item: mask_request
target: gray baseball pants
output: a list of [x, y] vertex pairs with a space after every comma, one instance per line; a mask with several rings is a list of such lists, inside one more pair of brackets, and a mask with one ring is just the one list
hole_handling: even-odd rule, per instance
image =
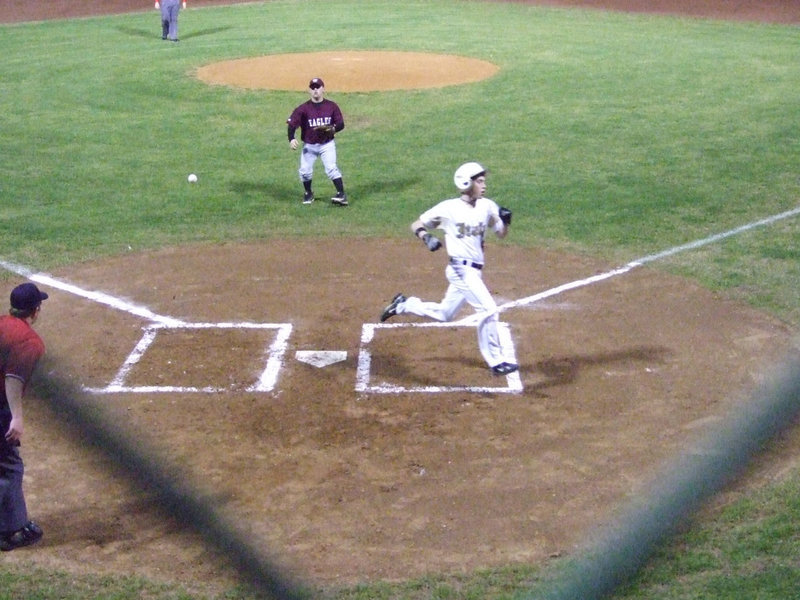
[[314, 164], [318, 157], [322, 161], [327, 177], [332, 180], [341, 178], [342, 174], [338, 168], [337, 163], [337, 157], [335, 141], [332, 140], [324, 144], [304, 144], [302, 150], [300, 159], [299, 174], [301, 181], [310, 181], [312, 178]]
[[181, 0], [161, 0], [160, 2], [161, 18], [165, 33], [170, 40], [178, 40], [178, 15], [180, 8]]

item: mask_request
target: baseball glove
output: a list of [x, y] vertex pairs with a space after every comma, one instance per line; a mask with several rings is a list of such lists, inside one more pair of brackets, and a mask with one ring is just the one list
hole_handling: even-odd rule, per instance
[[325, 125], [323, 126], [318, 126], [313, 129], [318, 133], [321, 142], [325, 142], [330, 141], [334, 139], [335, 131], [335, 127], [332, 125]]
[[425, 244], [431, 252], [435, 251], [440, 249], [442, 244], [439, 239], [427, 232], [422, 239]]
[[511, 225], [512, 217], [512, 211], [503, 207], [499, 207], [499, 216], [502, 222], [507, 226]]

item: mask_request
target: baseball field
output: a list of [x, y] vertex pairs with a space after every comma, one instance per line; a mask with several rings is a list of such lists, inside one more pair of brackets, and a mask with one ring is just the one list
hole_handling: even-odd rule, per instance
[[[800, 316], [800, 103], [800, 5], [784, 2], [552, 2], [356, 1], [190, 2], [179, 18], [179, 44], [161, 41], [159, 15], [148, 2], [13, 2], [0, 6], [1, 227], [0, 277], [7, 287], [31, 278], [50, 294], [37, 327], [49, 349], [42, 375], [78, 388], [77, 402], [103, 414], [138, 450], [159, 457], [167, 471], [234, 523], [245, 540], [314, 598], [536, 598], [539, 579], [572, 557], [630, 501], [652, 490], [660, 466], [747, 404], [781, 363], [798, 360]], [[32, 394], [26, 408], [26, 493], [30, 514], [46, 531], [41, 544], [2, 555], [0, 598], [253, 598], [222, 551], [161, 506], [159, 488], [127, 473], [96, 439], [63, 426], [64, 415]], [[766, 445], [747, 470], [705, 504], [617, 598], [787, 598], [800, 584], [798, 433], [788, 428]], [[519, 373], [497, 378], [483, 365], [469, 321], [438, 327], [405, 316], [378, 325], [380, 310], [398, 291], [437, 301], [444, 292], [444, 252], [432, 254], [407, 229], [424, 209], [454, 194], [452, 171], [470, 159], [488, 166], [488, 196], [515, 212], [507, 239], [487, 239], [485, 276], [520, 364]], [[337, 208], [325, 200], [332, 187], [317, 164], [315, 204], [302, 205], [296, 152], [289, 151], [285, 122], [311, 77], [322, 77], [347, 122], [336, 143], [351, 206]]]

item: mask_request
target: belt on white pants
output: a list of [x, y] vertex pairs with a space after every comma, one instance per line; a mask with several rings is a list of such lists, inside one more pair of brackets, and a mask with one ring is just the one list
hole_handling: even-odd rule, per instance
[[472, 262], [468, 260], [455, 258], [451, 257], [450, 260], [450, 264], [455, 265], [459, 265], [468, 266], [479, 270], [483, 268], [483, 264]]

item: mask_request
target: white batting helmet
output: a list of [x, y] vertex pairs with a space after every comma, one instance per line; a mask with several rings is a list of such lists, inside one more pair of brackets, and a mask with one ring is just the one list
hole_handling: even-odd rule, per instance
[[467, 191], [471, 186], [474, 179], [479, 176], [485, 174], [486, 170], [483, 166], [476, 162], [467, 162], [458, 167], [454, 175], [454, 182], [456, 187], [461, 191]]

